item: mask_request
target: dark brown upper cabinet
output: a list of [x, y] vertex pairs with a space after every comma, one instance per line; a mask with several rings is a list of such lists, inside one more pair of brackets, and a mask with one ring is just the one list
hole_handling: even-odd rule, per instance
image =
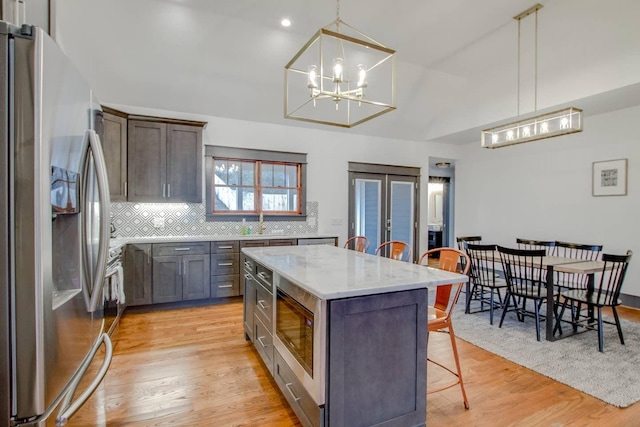
[[112, 201], [202, 203], [202, 178], [203, 152], [202, 131], [207, 123], [192, 121], [127, 114], [104, 106], [103, 118], [98, 127], [105, 152]]

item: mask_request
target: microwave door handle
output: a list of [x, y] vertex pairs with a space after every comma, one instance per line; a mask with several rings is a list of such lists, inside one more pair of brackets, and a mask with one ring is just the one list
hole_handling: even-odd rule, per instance
[[100, 211], [100, 224], [98, 258], [92, 284], [89, 311], [95, 313], [102, 296], [102, 285], [106, 268], [109, 246], [110, 226], [110, 215], [108, 178], [106, 171], [106, 165], [99, 138], [97, 134], [94, 130], [90, 129], [86, 131], [89, 141], [89, 146], [93, 155], [98, 186]]
[[[72, 385], [64, 399], [57, 417], [56, 418], [56, 426], [62, 426], [66, 425], [68, 421], [89, 398], [101, 383], [107, 372], [113, 357], [113, 347], [108, 334], [103, 333], [101, 339], [97, 340], [85, 362], [78, 373], [73, 380]], [[91, 383], [74, 402], [70, 402], [75, 392], [80, 381], [86, 372], [102, 343], [105, 347], [105, 358], [99, 370]]]

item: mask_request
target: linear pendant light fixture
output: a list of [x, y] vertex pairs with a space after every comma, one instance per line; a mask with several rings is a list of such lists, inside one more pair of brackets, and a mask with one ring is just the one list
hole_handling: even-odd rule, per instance
[[534, 62], [535, 66], [534, 83], [534, 112], [537, 111], [537, 49], [538, 10], [542, 8], [542, 4], [537, 4], [513, 18], [518, 21], [518, 77], [517, 112], [518, 120], [513, 122], [488, 129], [482, 131], [482, 148], [497, 148], [520, 143], [574, 133], [582, 131], [582, 110], [574, 107], [569, 107], [564, 109], [527, 118], [520, 119], [520, 28], [521, 20], [531, 14], [535, 14], [535, 45]]
[[336, 20], [327, 26], [320, 29], [314, 35], [296, 54], [285, 67], [284, 118], [349, 128], [396, 109], [396, 68], [395, 51], [385, 46], [340, 20], [340, 4], [337, 0]]

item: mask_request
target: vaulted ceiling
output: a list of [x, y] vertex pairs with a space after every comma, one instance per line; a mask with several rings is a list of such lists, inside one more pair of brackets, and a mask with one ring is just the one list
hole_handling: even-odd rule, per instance
[[[129, 105], [260, 122], [328, 129], [324, 126], [283, 119], [284, 65], [318, 29], [336, 20], [336, 2], [300, 0], [66, 0], [56, 4], [56, 39], [88, 78], [104, 103]], [[467, 142], [479, 129], [516, 115], [517, 65], [517, 24], [512, 17], [536, 4], [530, 0], [341, 0], [340, 19], [396, 50], [398, 63], [397, 110], [344, 132], [418, 141]], [[541, 0], [544, 7], [539, 14], [538, 109], [547, 109], [574, 102], [602, 110], [619, 108], [638, 102], [640, 78], [640, 31], [634, 17], [640, 16], [640, 3], [635, 0]], [[532, 25], [523, 25], [521, 80], [521, 112], [533, 110]], [[279, 26], [283, 16], [293, 21], [289, 29]]]

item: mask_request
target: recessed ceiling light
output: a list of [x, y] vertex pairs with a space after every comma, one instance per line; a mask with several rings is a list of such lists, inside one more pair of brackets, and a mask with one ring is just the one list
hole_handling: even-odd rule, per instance
[[291, 21], [287, 18], [283, 18], [281, 21], [281, 26], [285, 27], [289, 27], [291, 25]]

